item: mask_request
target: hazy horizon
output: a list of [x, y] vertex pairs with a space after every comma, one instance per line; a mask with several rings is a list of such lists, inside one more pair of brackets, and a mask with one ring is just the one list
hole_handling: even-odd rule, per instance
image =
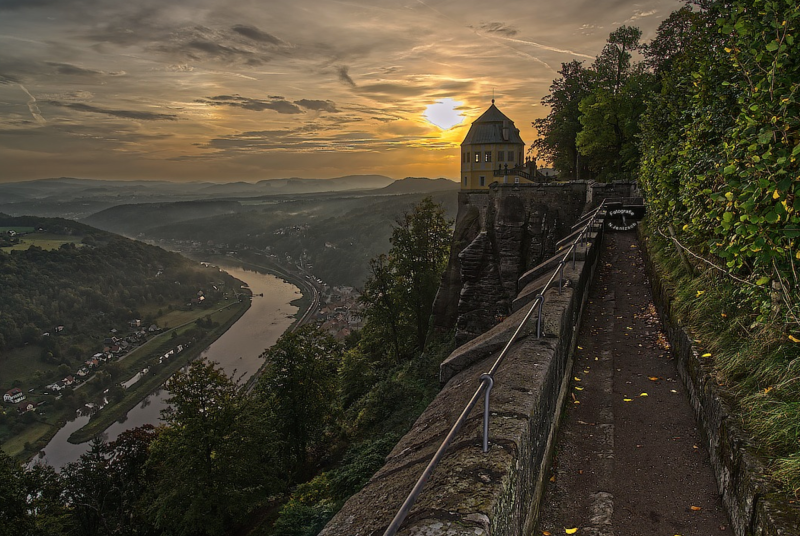
[[250, 0], [176, 0], [169, 3], [145, 0], [122, 3], [111, 0], [6, 0], [0, 4], [0, 183], [66, 177], [100, 180], [165, 180], [181, 182], [253, 182], [276, 178], [332, 178], [355, 174], [456, 179], [458, 175], [460, 143], [470, 123], [496, 98], [497, 106], [515, 122], [528, 146], [537, 137], [530, 123], [548, 112], [540, 103], [562, 63], [576, 60], [591, 63], [612, 31], [624, 23], [642, 28], [644, 42], [652, 38], [659, 23], [683, 3], [676, 0], [594, 2], [566, 0], [551, 10], [545, 2], [512, 1], [487, 5], [470, 0], [347, 1], [273, 0], [268, 5]]

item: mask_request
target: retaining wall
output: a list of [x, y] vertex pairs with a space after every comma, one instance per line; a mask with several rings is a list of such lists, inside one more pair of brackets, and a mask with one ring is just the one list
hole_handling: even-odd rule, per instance
[[714, 380], [713, 369], [709, 360], [702, 358], [691, 337], [677, 319], [673, 310], [673, 289], [661, 276], [648, 253], [648, 239], [642, 236], [641, 226], [639, 232], [647, 271], [653, 290], [654, 301], [661, 317], [677, 363], [678, 373], [687, 389], [703, 441], [708, 451], [720, 494], [729, 516], [735, 536], [800, 536], [800, 504], [791, 504], [785, 494], [781, 494], [766, 477], [766, 462], [758, 456], [752, 441], [739, 426], [735, 411], [726, 399], [723, 391]]

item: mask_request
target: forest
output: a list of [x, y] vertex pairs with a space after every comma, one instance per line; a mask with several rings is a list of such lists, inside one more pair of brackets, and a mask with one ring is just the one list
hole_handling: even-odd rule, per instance
[[703, 354], [714, 368], [720, 384], [737, 403], [742, 423], [771, 462], [772, 476], [787, 492], [800, 495], [800, 246], [800, 187], [798, 163], [800, 156], [800, 39], [798, 35], [800, 3], [765, 0], [695, 0], [673, 13], [661, 24], [653, 41], [642, 43], [638, 28], [623, 26], [611, 33], [605, 47], [590, 66], [578, 62], [564, 63], [542, 103], [550, 107], [550, 115], [534, 123], [541, 137], [534, 146], [565, 177], [637, 180], [647, 202], [647, 239], [675, 288], [683, 319], [708, 351]]
[[168, 381], [171, 408], [163, 413], [163, 426], [131, 429], [109, 444], [97, 438], [90, 451], [58, 473], [46, 465], [26, 469], [4, 454], [0, 454], [0, 504], [0, 534], [151, 535], [215, 535], [230, 534], [315, 535], [351, 494], [356, 493], [383, 463], [386, 455], [438, 391], [438, 365], [453, 347], [451, 339], [430, 332], [430, 312], [449, 253], [452, 225], [441, 206], [428, 197], [400, 216], [392, 229], [389, 251], [369, 262], [369, 274], [362, 297], [366, 325], [341, 344], [312, 325], [288, 331], [264, 353], [265, 367], [252, 390], [245, 389], [209, 362], [196, 361]]

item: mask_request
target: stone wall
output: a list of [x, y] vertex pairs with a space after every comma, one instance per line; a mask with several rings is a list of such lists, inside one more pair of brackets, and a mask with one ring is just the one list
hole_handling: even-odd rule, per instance
[[594, 184], [581, 181], [567, 183], [506, 185], [495, 183], [485, 192], [466, 191], [459, 194], [459, 207], [450, 259], [433, 309], [434, 329], [445, 332], [456, 329], [456, 344], [463, 344], [494, 326], [511, 312], [511, 304], [518, 292], [517, 283], [521, 274], [556, 252], [556, 242], [571, 233], [571, 226], [587, 206], [587, 200]]
[[[433, 474], [399, 532], [403, 535], [529, 535], [535, 524], [550, 453], [571, 370], [577, 325], [597, 259], [599, 239], [594, 233], [590, 242], [579, 250], [574, 267], [571, 262], [564, 269], [565, 284], [562, 293], [553, 287], [546, 292], [543, 313], [543, 337], [537, 338], [535, 318], [526, 325], [496, 374], [491, 396], [490, 451], [482, 453], [482, 403], [472, 411], [442, 462]], [[442, 365], [442, 378], [446, 383], [440, 393], [388, 456], [386, 465], [376, 473], [363, 490], [351, 498], [320, 534], [326, 536], [373, 536], [382, 534], [478, 386], [481, 374], [489, 370], [502, 348], [509, 340], [529, 308], [522, 307], [501, 322], [456, 350]], [[477, 227], [482, 208], [470, 205], [468, 218], [460, 218], [460, 232], [475, 234], [469, 245], [488, 255], [488, 232]], [[520, 219], [504, 212], [503, 203], [494, 196], [484, 212], [513, 227]], [[510, 300], [500, 280], [502, 273], [512, 273], [519, 269], [498, 264], [479, 268], [501, 288], [499, 294]], [[548, 270], [536, 267], [541, 272], [521, 274], [525, 286], [535, 285]]]
[[736, 414], [715, 381], [711, 364], [704, 361], [686, 330], [676, 318], [672, 309], [673, 292], [649, 257], [646, 237], [640, 235], [647, 272], [653, 288], [653, 295], [677, 361], [678, 372], [688, 391], [705, 446], [708, 450], [722, 500], [728, 513], [736, 536], [800, 536], [800, 505], [778, 492], [766, 476], [766, 462], [758, 456], [756, 448], [740, 428]]

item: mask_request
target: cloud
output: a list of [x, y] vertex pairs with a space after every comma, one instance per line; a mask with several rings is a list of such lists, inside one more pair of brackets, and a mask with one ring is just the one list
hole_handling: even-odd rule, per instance
[[339, 111], [336, 107], [335, 102], [328, 100], [316, 100], [302, 99], [300, 100], [294, 101], [294, 104], [310, 110], [319, 111], [325, 111], [333, 113], [338, 113]]
[[352, 87], [356, 87], [356, 83], [353, 80], [349, 75], [349, 67], [345, 66], [341, 66], [337, 68], [339, 80], [347, 84]]
[[101, 76], [117, 76], [124, 75], [124, 72], [107, 72], [79, 67], [68, 63], [46, 62], [47, 65], [54, 67], [58, 74], [73, 76], [98, 77]]
[[280, 39], [257, 28], [253, 26], [241, 25], [236, 25], [231, 28], [235, 32], [250, 39], [261, 42], [279, 45], [283, 43]]
[[172, 114], [166, 114], [129, 110], [117, 110], [97, 107], [83, 103], [67, 103], [51, 100], [46, 103], [55, 106], [62, 107], [82, 112], [103, 114], [125, 119], [144, 120], [148, 121], [165, 120], [173, 121], [177, 120], [177, 116]]
[[517, 30], [501, 22], [485, 22], [480, 25], [480, 30], [490, 33], [495, 33], [504, 35], [508, 37], [512, 37], [518, 34]]
[[[298, 114], [303, 113], [299, 107], [280, 96], [269, 96], [269, 100], [249, 98], [235, 94], [233, 95], [220, 95], [197, 100], [197, 102], [213, 106], [227, 106], [240, 108], [253, 111], [257, 111], [272, 110], [282, 114]], [[326, 102], [324, 101], [308, 101], [311, 102]]]

